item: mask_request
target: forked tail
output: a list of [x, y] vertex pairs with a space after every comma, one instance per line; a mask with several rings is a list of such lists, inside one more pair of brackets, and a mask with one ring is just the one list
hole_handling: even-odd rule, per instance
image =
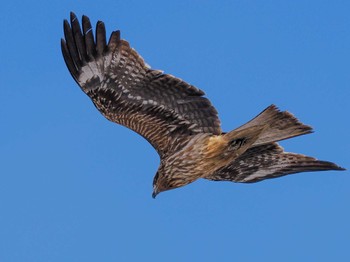
[[277, 107], [272, 104], [252, 120], [238, 128], [220, 136], [213, 136], [209, 143], [206, 158], [214, 160], [217, 168], [229, 165], [229, 164], [242, 155], [251, 148], [256, 147], [289, 138], [305, 134], [312, 132], [311, 127], [303, 124], [296, 119], [293, 115], [288, 112], [280, 112]]
[[281, 112], [275, 105], [271, 105], [253, 119], [235, 130], [238, 131], [249, 127], [256, 126], [265, 125], [267, 126], [253, 145], [256, 146], [286, 139], [301, 135], [312, 133], [312, 128], [300, 122], [290, 113], [286, 111]]

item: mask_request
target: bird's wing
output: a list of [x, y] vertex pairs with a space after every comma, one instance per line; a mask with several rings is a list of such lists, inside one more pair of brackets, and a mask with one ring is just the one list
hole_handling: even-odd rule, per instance
[[247, 151], [227, 166], [217, 171], [206, 179], [217, 181], [229, 181], [245, 183], [249, 183], [258, 182], [266, 179], [279, 177], [290, 174], [313, 171], [334, 170], [344, 170], [344, 169], [331, 162], [323, 161], [300, 154], [284, 152], [282, 147], [275, 143], [270, 143], [263, 145], [257, 146], [247, 150]]
[[198, 133], [205, 133], [220, 134], [221, 130], [217, 112], [208, 99], [203, 97], [204, 92], [176, 77], [149, 68], [142, 58], [134, 49], [130, 47], [128, 42], [120, 39], [120, 31], [113, 31], [107, 45], [104, 23], [99, 21], [96, 26], [96, 39], [94, 39], [92, 28], [88, 17], [82, 16], [82, 32], [76, 16], [71, 12], [70, 23], [64, 20], [64, 32], [65, 38], [61, 42], [62, 53], [67, 66], [72, 76], [86, 94], [90, 97], [97, 108], [107, 119], [130, 128], [147, 139], [160, 154], [164, 154], [169, 148], [169, 143], [175, 138], [184, 135], [190, 135]]

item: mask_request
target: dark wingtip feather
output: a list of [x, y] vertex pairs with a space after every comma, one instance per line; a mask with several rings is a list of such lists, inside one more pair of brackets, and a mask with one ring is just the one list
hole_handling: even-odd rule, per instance
[[117, 31], [113, 31], [111, 34], [108, 44], [108, 49], [114, 50], [113, 49], [117, 46], [120, 41], [120, 32], [118, 29]]
[[64, 20], [64, 32], [67, 48], [68, 46], [69, 53], [74, 63], [77, 68], [81, 67], [81, 60], [79, 56], [78, 50], [76, 45], [76, 41], [73, 34], [73, 31], [68, 21], [66, 20]]
[[72, 21], [76, 19], [77, 19], [77, 17], [74, 12], [71, 11], [70, 14], [70, 20]]
[[80, 60], [80, 66], [84, 65], [87, 59], [88, 59], [87, 56], [84, 42], [83, 35], [81, 31], [80, 23], [79, 22], [75, 14], [73, 13], [71, 13], [70, 17], [72, 33], [73, 35], [76, 47]]
[[346, 168], [341, 167], [331, 162], [329, 162], [331, 165], [332, 169], [330, 170], [344, 171], [346, 171]]
[[64, 58], [64, 60], [69, 71], [75, 80], [77, 81], [78, 73], [78, 71], [69, 53], [69, 51], [66, 43], [64, 39], [61, 39], [61, 48], [62, 54]]
[[87, 55], [91, 60], [92, 60], [95, 55], [96, 51], [96, 47], [93, 34], [93, 31], [90, 20], [87, 16], [83, 15], [82, 18], [83, 29], [83, 33], [85, 40], [85, 44]]
[[320, 168], [319, 171], [334, 170], [338, 171], [342, 171], [346, 170], [346, 169], [339, 166], [332, 162], [319, 160], [316, 160], [314, 161], [316, 169], [317, 167]]
[[106, 48], [106, 32], [104, 23], [102, 21], [98, 21], [96, 25], [96, 50], [98, 55], [102, 55]]
[[[77, 17], [74, 12], [70, 12], [70, 22], [65, 18], [63, 22], [64, 34], [64, 39], [61, 40], [61, 49], [66, 64], [70, 72], [76, 81], [79, 76], [79, 72], [82, 67], [89, 62], [96, 59], [100, 55], [101, 55], [108, 50], [106, 42], [106, 32], [104, 23], [102, 21], [98, 21], [96, 27], [96, 42], [94, 38], [92, 26], [88, 17], [84, 15], [82, 17], [82, 27], [81, 27]], [[112, 34], [114, 39], [110, 39], [111, 44], [120, 41], [119, 32], [116, 34]]]

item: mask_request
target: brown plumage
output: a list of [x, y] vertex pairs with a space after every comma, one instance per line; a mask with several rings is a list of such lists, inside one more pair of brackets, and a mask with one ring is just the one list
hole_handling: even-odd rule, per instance
[[107, 44], [104, 22], [97, 22], [95, 39], [89, 19], [84, 15], [82, 19], [82, 32], [76, 15], [71, 13], [70, 22], [64, 21], [64, 39], [60, 40], [64, 59], [71, 74], [80, 87], [92, 100], [97, 109], [109, 120], [128, 127], [141, 135], [150, 142], [160, 155], [161, 162], [153, 183], [153, 198], [160, 192], [183, 186], [200, 178], [212, 180], [242, 182], [254, 182], [299, 172], [329, 170], [345, 170], [335, 164], [298, 154], [287, 153], [275, 142], [312, 132], [311, 127], [301, 124], [291, 113], [279, 111], [273, 104], [255, 118], [244, 125], [228, 133], [222, 132], [216, 110], [201, 90], [175, 77], [150, 68], [136, 51], [130, 47], [128, 42], [120, 39], [120, 31], [113, 31]]

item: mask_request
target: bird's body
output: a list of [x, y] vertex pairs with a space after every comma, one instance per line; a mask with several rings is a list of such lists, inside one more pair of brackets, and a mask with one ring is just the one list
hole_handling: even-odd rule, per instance
[[255, 118], [244, 125], [228, 133], [222, 133], [217, 112], [208, 99], [204, 97], [204, 92], [178, 78], [150, 68], [139, 55], [125, 40], [121, 40], [119, 31], [113, 32], [107, 45], [105, 28], [103, 22], [97, 22], [95, 40], [89, 19], [83, 15], [83, 33], [75, 15], [71, 12], [71, 23], [64, 22], [65, 39], [61, 41], [62, 52], [67, 66], [74, 79], [91, 99], [98, 110], [110, 121], [123, 125], [137, 132], [150, 142], [160, 155], [161, 163], [153, 182], [154, 196], [163, 191], [183, 186], [200, 178], [241, 182], [255, 182], [265, 179], [306, 171], [335, 170], [344, 170], [331, 162], [317, 160], [303, 155], [285, 152], [276, 142], [288, 138], [310, 133], [311, 127], [301, 124], [291, 113], [279, 111], [273, 104]]

